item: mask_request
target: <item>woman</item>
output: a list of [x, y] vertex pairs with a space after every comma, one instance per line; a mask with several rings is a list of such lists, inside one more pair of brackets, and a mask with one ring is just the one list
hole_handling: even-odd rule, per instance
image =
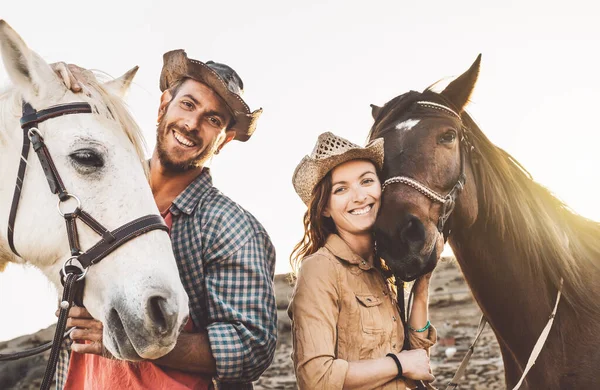
[[383, 139], [378, 139], [363, 148], [331, 133], [320, 135], [311, 156], [306, 156], [296, 169], [293, 179], [294, 188], [308, 208], [304, 218], [305, 235], [295, 248], [291, 258], [294, 271], [299, 267], [295, 289], [288, 312], [292, 321], [293, 357], [299, 389], [402, 389], [414, 387], [414, 380], [433, 380], [430, 370], [427, 349], [435, 343], [436, 333], [428, 320], [428, 297], [429, 275], [416, 281], [413, 309], [408, 323], [410, 350], [403, 350], [404, 331], [391, 284], [384, 275], [384, 266], [376, 255], [375, 244], [372, 231], [380, 204], [381, 186], [378, 175], [383, 163]]

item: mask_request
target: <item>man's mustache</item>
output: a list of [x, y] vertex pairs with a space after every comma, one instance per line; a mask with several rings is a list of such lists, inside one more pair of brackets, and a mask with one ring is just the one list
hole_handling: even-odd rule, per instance
[[198, 146], [202, 146], [203, 141], [202, 140], [197, 138], [191, 133], [184, 129], [183, 129], [175, 124], [172, 125], [168, 127], [169, 131], [173, 130], [177, 132], [186, 138], [193, 142]]

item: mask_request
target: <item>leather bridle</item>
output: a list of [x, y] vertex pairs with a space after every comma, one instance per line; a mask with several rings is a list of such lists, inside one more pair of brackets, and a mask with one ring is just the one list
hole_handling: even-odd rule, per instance
[[[417, 180], [413, 178], [405, 176], [396, 176], [386, 179], [382, 186], [382, 194], [388, 186], [392, 184], [403, 184], [409, 186], [436, 203], [440, 203], [442, 207], [438, 221], [437, 226], [438, 231], [444, 235], [444, 240], [447, 240], [449, 233], [448, 229], [444, 230], [445, 225], [454, 209], [456, 204], [456, 200], [458, 196], [463, 189], [466, 181], [465, 166], [466, 168], [466, 156], [472, 149], [463, 128], [460, 135], [460, 162], [460, 173], [456, 182], [450, 191], [445, 195], [440, 194]], [[428, 101], [419, 101], [415, 103], [421, 107], [441, 111], [456, 117], [462, 124], [462, 120], [460, 116], [457, 112], [450, 108], [441, 104]]]
[[[443, 234], [445, 242], [450, 234], [449, 228], [444, 229], [446, 223], [456, 204], [456, 199], [464, 187], [466, 179], [465, 171], [466, 161], [466, 156], [473, 151], [474, 147], [469, 140], [467, 130], [463, 124], [460, 136], [461, 165], [459, 177], [454, 185], [447, 195], [442, 195], [416, 180], [405, 176], [397, 176], [386, 179], [382, 186], [382, 192], [391, 184], [404, 184], [416, 190], [434, 202], [443, 204], [438, 223], [438, 231]], [[562, 293], [563, 279], [561, 278], [553, 310], [545, 326], [536, 342], [518, 383], [512, 389], [518, 390], [523, 383], [526, 376], [535, 363], [545, 344], [554, 321]], [[445, 390], [457, 390], [460, 380], [464, 376], [469, 361], [474, 352], [475, 347], [487, 323], [487, 319], [482, 315], [474, 341], [468, 349], [458, 369]], [[397, 282], [399, 308], [405, 327], [409, 317], [409, 313], [413, 291], [409, 295], [408, 307], [405, 313], [403, 286], [402, 282]], [[456, 111], [444, 105], [428, 101], [419, 101], [415, 103], [424, 108], [432, 109], [444, 112], [458, 118], [462, 126], [462, 119]]]
[[[53, 106], [37, 112], [28, 102], [23, 102], [22, 109], [21, 127], [23, 131], [23, 144], [11, 209], [9, 214], [8, 231], [7, 237], [10, 248], [17, 256], [21, 257], [14, 245], [14, 227], [27, 165], [27, 159], [32, 145], [42, 167], [52, 193], [58, 195], [58, 211], [65, 220], [71, 256], [64, 264], [61, 270], [61, 282], [64, 287], [57, 327], [53, 342], [28, 351], [5, 355], [0, 355], [0, 361], [14, 360], [33, 355], [52, 348], [41, 389], [49, 389], [55, 372], [61, 341], [65, 337], [64, 333], [69, 310], [73, 302], [82, 307], [84, 279], [90, 267], [99, 262], [123, 244], [136, 237], [153, 230], [169, 231], [160, 215], [148, 215], [135, 219], [112, 231], [106, 228], [89, 214], [83, 210], [79, 198], [68, 192], [58, 172], [47, 147], [37, 127], [41, 122], [64, 115], [94, 113], [90, 103], [78, 102]], [[76, 222], [78, 218], [103, 238], [85, 252], [81, 251]], [[61, 205], [73, 198], [77, 203], [77, 207], [71, 212], [63, 212]]]

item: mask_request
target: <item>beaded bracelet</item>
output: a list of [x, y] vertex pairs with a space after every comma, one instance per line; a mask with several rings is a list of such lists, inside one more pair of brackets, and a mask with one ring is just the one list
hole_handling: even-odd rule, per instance
[[398, 370], [398, 375], [397, 373], [396, 379], [398, 379], [402, 378], [403, 374], [403, 368], [396, 354], [392, 353], [389, 353], [385, 356], [393, 359], [396, 365]]
[[419, 329], [414, 329], [409, 323], [408, 328], [411, 330], [418, 333], [421, 333], [429, 329], [431, 324], [429, 320], [427, 320], [427, 322], [425, 326], [423, 328]]

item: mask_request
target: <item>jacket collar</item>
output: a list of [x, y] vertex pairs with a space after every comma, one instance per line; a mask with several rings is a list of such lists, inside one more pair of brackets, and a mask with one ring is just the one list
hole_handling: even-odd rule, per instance
[[325, 248], [329, 250], [332, 254], [338, 258], [351, 264], [356, 265], [363, 270], [368, 270], [374, 267], [361, 257], [352, 251], [352, 250], [347, 244], [339, 235], [335, 234], [330, 234], [325, 243]]

